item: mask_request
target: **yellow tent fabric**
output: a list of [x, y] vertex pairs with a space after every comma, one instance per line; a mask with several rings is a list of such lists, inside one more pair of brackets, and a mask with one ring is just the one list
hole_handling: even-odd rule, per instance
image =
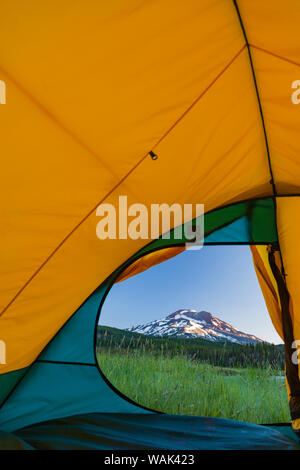
[[123, 271], [118, 278], [117, 282], [123, 281], [133, 276], [143, 272], [153, 266], [161, 263], [179, 254], [184, 251], [185, 247], [171, 247], [173, 248], [168, 248], [153, 252], [146, 255], [140, 258]]
[[[299, 77], [300, 56], [299, 46], [300, 3], [296, 0], [187, 0], [152, 1], [148, 0], [72, 1], [44, 0], [14, 1], [2, 0], [0, 20], [0, 79], [6, 83], [7, 101], [0, 109], [1, 149], [1, 196], [0, 331], [7, 344], [7, 364], [1, 365], [1, 374], [30, 365], [49, 341], [87, 297], [118, 267], [146, 244], [145, 240], [99, 240], [96, 236], [96, 207], [104, 201], [117, 205], [119, 195], [127, 194], [129, 203], [140, 202], [149, 207], [151, 203], [204, 203], [206, 212], [237, 201], [270, 196], [276, 200], [279, 243], [286, 276], [286, 286], [292, 298], [294, 338], [300, 335], [300, 297], [298, 269], [300, 264], [298, 242], [300, 191], [300, 109], [291, 102], [291, 83]], [[282, 335], [277, 286], [270, 276], [265, 255], [257, 249], [254, 255], [258, 275], [272, 319], [278, 332]], [[159, 159], [152, 161], [149, 151], [155, 151]], [[147, 267], [158, 259], [154, 255]]]
[[269, 265], [268, 258], [268, 246], [251, 246], [251, 249], [253, 258], [254, 266], [262, 292], [264, 296], [265, 300], [273, 325], [281, 339], [284, 340], [283, 331], [282, 332], [281, 310], [280, 297], [279, 295], [276, 281], [272, 272]]
[[[289, 335], [284, 331], [286, 327], [284, 325], [284, 307], [281, 300], [281, 296], [278, 288], [279, 286], [270, 266], [269, 258], [270, 246], [252, 246], [251, 249], [253, 257], [254, 265], [256, 272], [266, 303], [272, 322], [277, 332], [285, 343], [286, 374], [287, 378], [286, 383], [288, 391], [290, 403], [290, 406], [294, 399], [294, 390], [290, 387], [294, 388], [294, 385], [290, 384], [289, 375], [291, 367], [290, 361], [292, 355], [293, 345], [289, 344], [295, 337], [295, 322], [293, 302], [293, 297], [290, 297], [289, 302], [289, 312], [290, 316], [293, 320], [293, 325], [292, 338], [290, 341]], [[276, 251], [274, 261], [280, 270], [282, 270], [282, 262], [279, 255], [279, 251]], [[299, 431], [300, 427], [300, 421], [299, 416], [293, 419], [293, 425], [294, 430]], [[291, 406], [292, 418], [293, 418], [293, 409], [295, 406], [298, 410], [298, 395], [296, 395], [296, 405]], [[296, 371], [297, 375], [297, 382], [296, 387], [298, 387], [299, 380], [298, 375], [299, 371]], [[297, 352], [297, 347], [295, 348]]]

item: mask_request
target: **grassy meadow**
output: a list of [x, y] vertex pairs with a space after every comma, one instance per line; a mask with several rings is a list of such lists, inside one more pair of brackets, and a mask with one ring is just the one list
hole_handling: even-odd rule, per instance
[[282, 370], [283, 358], [283, 349], [273, 345], [244, 346], [221, 343], [215, 344], [201, 339], [153, 338], [107, 327], [100, 327], [98, 331], [97, 356], [100, 368], [109, 381], [122, 393], [141, 405], [171, 414], [178, 414], [221, 417], [257, 423], [266, 423], [286, 422], [290, 421], [286, 388]]

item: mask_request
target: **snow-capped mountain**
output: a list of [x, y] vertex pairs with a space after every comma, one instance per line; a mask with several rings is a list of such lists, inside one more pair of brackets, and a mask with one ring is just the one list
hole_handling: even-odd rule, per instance
[[178, 310], [162, 319], [153, 321], [142, 325], [126, 329], [126, 330], [147, 335], [164, 337], [166, 336], [190, 338], [202, 338], [211, 341], [227, 341], [242, 344], [264, 342], [261, 339], [253, 335], [247, 334], [236, 329], [233, 326], [205, 311], [198, 312], [195, 310], [183, 309], [185, 310]]

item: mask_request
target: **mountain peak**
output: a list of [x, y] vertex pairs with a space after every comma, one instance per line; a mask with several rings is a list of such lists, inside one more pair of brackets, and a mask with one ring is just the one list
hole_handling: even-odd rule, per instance
[[216, 317], [209, 312], [205, 311], [198, 311], [191, 309], [180, 309], [168, 315], [164, 318], [160, 320], [156, 320], [143, 325], [139, 325], [130, 330], [131, 331], [152, 336], [167, 336], [191, 338], [201, 337], [210, 341], [227, 341], [241, 344], [250, 343], [254, 344], [263, 342], [264, 341], [255, 336], [238, 330], [228, 323]]

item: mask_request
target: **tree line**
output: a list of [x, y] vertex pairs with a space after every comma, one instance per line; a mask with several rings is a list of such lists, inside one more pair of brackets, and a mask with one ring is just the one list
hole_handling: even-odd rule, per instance
[[192, 361], [196, 361], [222, 367], [246, 368], [250, 367], [263, 368], [270, 368], [276, 370], [284, 370], [284, 352], [283, 345], [277, 345], [266, 343], [249, 343], [244, 345], [227, 342], [212, 342], [199, 338], [157, 337], [150, 337], [145, 335], [104, 326], [99, 326], [97, 332], [97, 352], [109, 351], [110, 353], [131, 354], [145, 354], [149, 353], [160, 356], [164, 355], [168, 357], [173, 357], [177, 355], [183, 355]]

